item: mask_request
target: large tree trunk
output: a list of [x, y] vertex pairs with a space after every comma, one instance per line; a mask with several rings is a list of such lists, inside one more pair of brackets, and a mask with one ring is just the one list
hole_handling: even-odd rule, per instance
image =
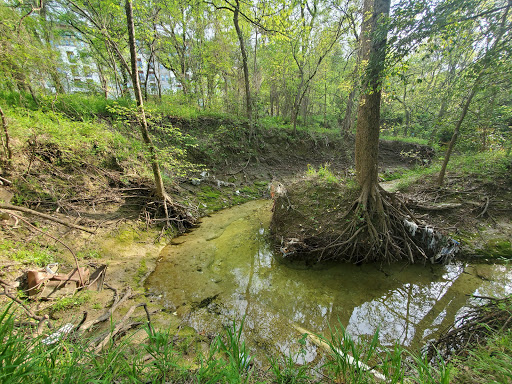
[[161, 175], [155, 148], [149, 135], [148, 127], [144, 109], [143, 100], [138, 73], [136, 53], [136, 47], [134, 33], [133, 13], [131, 0], [126, 0], [125, 6], [127, 21], [131, 62], [131, 72], [136, 102], [139, 110], [140, 128], [143, 139], [148, 148], [150, 155], [150, 159], [153, 172], [157, 196], [163, 199], [170, 201], [170, 197], [166, 193]]
[[385, 66], [386, 44], [386, 33], [379, 28], [379, 19], [389, 14], [390, 0], [365, 0], [363, 14], [365, 15], [362, 27], [361, 38], [361, 55], [362, 61], [367, 63], [363, 80], [363, 87], [358, 112], [355, 154], [356, 176], [358, 183], [365, 192], [376, 188], [378, 184], [378, 148], [380, 124], [381, 74]]

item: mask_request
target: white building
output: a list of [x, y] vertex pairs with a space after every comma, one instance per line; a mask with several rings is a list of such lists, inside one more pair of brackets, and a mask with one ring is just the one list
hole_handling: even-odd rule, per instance
[[[76, 38], [74, 34], [68, 33], [64, 33], [60, 40], [53, 46], [60, 54], [62, 65], [59, 70], [63, 76], [63, 85], [66, 92], [71, 93], [92, 91], [94, 90], [102, 92], [100, 75], [96, 65], [85, 53], [88, 48], [86, 44]], [[148, 94], [153, 95], [158, 95], [158, 85], [162, 94], [179, 91], [182, 85], [177, 82], [172, 71], [168, 70], [155, 60], [155, 64], [153, 69], [153, 64], [148, 67], [147, 59], [143, 53], [139, 52], [137, 63], [141, 86], [144, 86], [147, 75]], [[114, 97], [120, 96], [119, 90], [115, 84], [110, 81], [108, 83], [108, 94]], [[49, 86], [52, 92], [56, 92], [54, 86]]]

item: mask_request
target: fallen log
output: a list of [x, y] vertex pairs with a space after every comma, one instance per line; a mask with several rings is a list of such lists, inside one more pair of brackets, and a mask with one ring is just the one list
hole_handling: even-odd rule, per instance
[[409, 208], [418, 209], [428, 211], [440, 211], [453, 209], [458, 208], [459, 208], [464, 204], [458, 203], [443, 203], [439, 204], [425, 205], [417, 203], [411, 203], [413, 204], [409, 204]]

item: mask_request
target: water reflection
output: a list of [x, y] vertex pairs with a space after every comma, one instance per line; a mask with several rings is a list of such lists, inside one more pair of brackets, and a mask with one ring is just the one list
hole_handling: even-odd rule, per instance
[[[269, 224], [271, 202], [257, 201], [223, 211], [204, 220], [201, 227], [179, 239], [179, 244], [166, 247], [156, 269], [147, 281], [147, 288], [162, 297], [169, 306], [176, 307], [181, 315], [186, 315], [191, 326], [199, 330], [217, 332], [232, 319], [245, 317], [245, 337], [254, 348], [264, 351], [276, 351], [287, 354], [299, 348], [296, 342], [300, 335], [292, 325], [296, 324], [315, 333], [326, 333], [341, 322], [353, 336], [372, 335], [379, 327], [381, 343], [391, 344], [398, 340], [403, 346], [418, 347], [451, 324], [468, 301], [468, 295], [503, 296], [512, 292], [512, 273], [506, 266], [456, 264], [447, 266], [395, 265], [337, 265], [327, 269], [304, 270], [288, 268], [274, 259], [271, 247], [266, 240], [266, 232]], [[317, 357], [317, 350], [309, 344], [304, 359], [311, 361]]]

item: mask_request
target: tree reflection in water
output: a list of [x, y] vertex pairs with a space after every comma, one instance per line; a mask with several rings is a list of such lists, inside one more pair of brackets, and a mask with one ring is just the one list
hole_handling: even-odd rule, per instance
[[[269, 224], [271, 203], [255, 201], [223, 211], [204, 219], [202, 225], [187, 235], [181, 243], [167, 247], [156, 269], [145, 283], [150, 292], [163, 296], [168, 305], [187, 309], [180, 312], [197, 331], [219, 332], [223, 325], [245, 316], [244, 336], [250, 346], [264, 354], [268, 352], [295, 353], [300, 347], [297, 342], [301, 335], [293, 328], [293, 323], [316, 333], [328, 333], [329, 329], [341, 323], [352, 336], [372, 335], [379, 327], [381, 343], [393, 344], [397, 339], [403, 346], [418, 347], [450, 325], [468, 302], [468, 295], [477, 294], [499, 297], [511, 293], [512, 274], [508, 268], [501, 266], [473, 266], [460, 263], [445, 266], [431, 265], [336, 265], [326, 269], [294, 269], [277, 262], [273, 255], [273, 248], [266, 240], [266, 232]], [[315, 346], [307, 344], [306, 353], [299, 358], [308, 362], [318, 357]], [[480, 275], [491, 276], [493, 279], [482, 279]]]

